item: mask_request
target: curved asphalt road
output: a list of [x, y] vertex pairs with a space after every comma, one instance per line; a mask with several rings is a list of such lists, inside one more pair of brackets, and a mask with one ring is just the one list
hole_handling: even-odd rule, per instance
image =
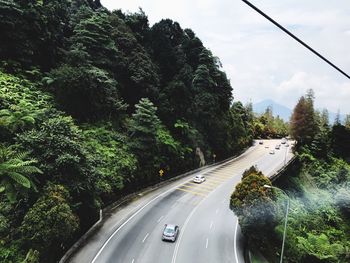
[[[191, 179], [194, 175], [180, 180], [138, 199], [131, 203], [106, 221], [100, 231], [74, 256], [70, 262], [107, 263], [209, 263], [244, 262], [240, 239], [240, 231], [238, 225], [237, 218], [229, 208], [229, 202], [230, 196], [235, 186], [241, 179], [242, 172], [254, 164], [267, 175], [271, 175], [280, 168], [292, 157], [291, 149], [281, 145], [281, 150], [275, 150], [275, 154], [268, 154], [280, 140], [265, 140], [263, 145], [256, 144], [236, 160], [228, 162], [218, 166], [209, 168], [202, 172], [208, 180], [201, 184], [192, 184]], [[180, 228], [180, 235], [175, 243], [165, 242], [161, 240], [162, 231], [166, 223], [178, 224]]]

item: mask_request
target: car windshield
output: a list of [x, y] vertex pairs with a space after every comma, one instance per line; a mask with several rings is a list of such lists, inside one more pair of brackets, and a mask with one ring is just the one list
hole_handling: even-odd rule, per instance
[[174, 229], [170, 228], [165, 228], [164, 233], [167, 234], [173, 234], [174, 233]]

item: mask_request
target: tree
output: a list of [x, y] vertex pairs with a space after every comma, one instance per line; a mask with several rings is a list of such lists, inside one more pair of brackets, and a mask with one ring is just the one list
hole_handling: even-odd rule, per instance
[[60, 251], [57, 251], [57, 244], [62, 244], [69, 240], [76, 232], [79, 228], [79, 219], [73, 212], [70, 206], [70, 195], [63, 185], [48, 185], [44, 190], [44, 194], [39, 198], [26, 214], [20, 227], [26, 245], [30, 244], [31, 247], [37, 249], [41, 254], [42, 258], [49, 258], [54, 259]]
[[350, 114], [348, 114], [345, 116], [344, 125], [346, 128], [346, 129], [350, 130]]
[[94, 170], [91, 166], [86, 149], [83, 144], [81, 131], [73, 122], [71, 117], [54, 116], [42, 123], [40, 127], [24, 133], [18, 136], [17, 141], [22, 149], [29, 151], [39, 161], [39, 167], [45, 174], [37, 179], [39, 186], [43, 187], [48, 181], [66, 185], [70, 191], [76, 194], [86, 191], [90, 191], [92, 188], [91, 181]]
[[136, 109], [135, 113], [132, 116], [128, 130], [130, 135], [130, 139], [129, 144], [131, 151], [137, 156], [139, 169], [141, 169], [144, 171], [141, 180], [148, 180], [150, 175], [149, 173], [155, 172], [154, 162], [157, 154], [157, 131], [160, 124], [160, 121], [156, 114], [157, 109], [151, 101], [147, 98], [142, 98], [139, 103], [135, 105]]
[[49, 85], [54, 94], [57, 101], [66, 112], [79, 119], [84, 120], [94, 120], [102, 118], [109, 119], [118, 119], [120, 113], [124, 111], [126, 107], [119, 95], [118, 90], [119, 89], [118, 84], [115, 80], [111, 78], [107, 72], [93, 66], [73, 67], [68, 65], [64, 65], [59, 68], [51, 72], [50, 78], [54, 81]]
[[0, 145], [0, 193], [5, 192], [8, 198], [11, 202], [15, 202], [18, 191], [22, 188], [33, 188], [32, 180], [27, 177], [33, 174], [40, 174], [43, 172], [34, 165], [38, 162], [36, 160], [28, 158], [28, 154], [23, 152], [21, 153], [16, 153], [11, 147], [7, 147], [1, 144]]
[[342, 158], [346, 158], [350, 156], [350, 145], [347, 143], [350, 139], [350, 129], [348, 129], [343, 125], [339, 124], [335, 124], [332, 128], [331, 133], [331, 145], [333, 150], [336, 155]]
[[129, 186], [129, 184], [133, 179], [136, 168], [136, 160], [135, 156], [131, 154], [130, 150], [127, 144], [127, 138], [114, 130], [111, 125], [105, 124], [107, 125], [93, 126], [87, 125], [83, 127], [84, 144], [89, 152], [89, 158], [92, 162], [93, 167], [95, 168], [94, 179], [94, 191], [101, 197], [102, 201], [108, 202], [116, 196], [120, 195], [124, 188]]
[[311, 143], [310, 148], [315, 157], [322, 158], [328, 158], [330, 154], [331, 149], [330, 134], [329, 120], [328, 115], [328, 111], [324, 109], [320, 115], [316, 110], [315, 114], [315, 118], [317, 125], [317, 132], [314, 137]]
[[308, 92], [307, 97], [302, 96], [299, 100], [293, 111], [290, 123], [291, 134], [293, 138], [297, 140], [300, 146], [310, 143], [313, 139], [317, 131], [317, 127], [315, 122], [315, 118], [313, 106], [313, 98], [312, 91]]
[[254, 167], [252, 167], [244, 173], [244, 177], [240, 183], [236, 185], [235, 189], [231, 196], [230, 203], [230, 208], [238, 217], [242, 232], [247, 235], [250, 240], [257, 240], [261, 243], [267, 242], [267, 237], [266, 233], [272, 232], [277, 223], [277, 207], [275, 203], [275, 198], [272, 192], [263, 186], [266, 185], [271, 185], [271, 181]]
[[122, 55], [116, 46], [111, 36], [112, 34], [112, 28], [110, 18], [110, 16], [104, 12], [92, 12], [91, 15], [79, 21], [79, 22], [74, 28], [72, 37], [70, 38], [71, 48], [73, 48], [77, 45], [82, 45], [91, 58], [93, 65], [97, 67], [105, 70], [111, 73], [118, 69], [120, 64], [124, 64], [123, 60]]

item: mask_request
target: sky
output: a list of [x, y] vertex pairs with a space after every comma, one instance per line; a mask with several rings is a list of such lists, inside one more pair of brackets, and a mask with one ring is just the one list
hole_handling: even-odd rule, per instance
[[[350, 80], [334, 69], [304, 47], [287, 35], [240, 0], [101, 0], [102, 5], [111, 10], [116, 9], [121, 9], [125, 12], [137, 12], [140, 6], [149, 18], [150, 26], [165, 18], [169, 18], [180, 23], [182, 29], [191, 28], [202, 41], [220, 60], [233, 88], [233, 95], [235, 100], [256, 103], [265, 99], [269, 99], [293, 109], [299, 98], [306, 93], [306, 89], [313, 89], [315, 93], [315, 106], [320, 109], [327, 108], [330, 112], [350, 113]], [[282, 0], [251, 0], [250, 2], [281, 24], [348, 74], [350, 74], [350, 6], [349, 0]]]

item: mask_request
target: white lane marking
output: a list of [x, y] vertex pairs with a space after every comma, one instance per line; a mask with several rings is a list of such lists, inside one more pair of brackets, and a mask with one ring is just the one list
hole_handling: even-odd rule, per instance
[[[196, 205], [190, 214], [187, 218], [184, 224], [182, 229], [183, 229], [180, 233], [177, 243], [176, 243], [172, 259], [172, 263], [175, 263], [176, 261], [177, 254], [178, 252], [179, 246], [181, 242], [182, 237], [185, 229], [190, 219], [199, 206], [199, 204], [197, 207]], [[203, 198], [200, 203], [204, 200]]]
[[206, 242], [206, 248], [208, 248], [208, 244], [209, 240], [207, 237]]
[[237, 219], [235, 228], [234, 239], [234, 250], [235, 258], [237, 263], [240, 261], [238, 261], [237, 248], [237, 237], [238, 221], [238, 217]]
[[149, 235], [149, 234], [148, 232], [142, 241], [143, 244], [147, 238]]
[[[181, 183], [158, 195], [145, 204], [141, 204], [134, 210], [135, 212], [121, 225], [117, 228], [105, 242], [93, 259], [90, 263], [95, 263], [95, 262], [98, 257], [102, 252], [109, 242], [120, 230], [123, 227], [129, 222], [145, 208], [150, 204], [156, 200], [164, 195], [165, 195], [174, 190], [183, 184], [183, 182], [181, 182]], [[241, 161], [254, 150], [258, 146], [252, 146], [246, 151], [241, 155], [219, 165], [212, 168], [205, 172], [205, 173], [209, 173], [214, 170], [219, 168], [224, 165], [229, 163], [233, 163], [240, 159], [241, 159]], [[123, 218], [114, 225], [113, 227], [120, 224], [124, 219], [125, 218]], [[196, 209], [199, 205], [204, 199], [202, 199], [195, 208]], [[173, 258], [173, 260], [175, 255], [175, 261], [176, 259], [176, 255], [174, 250]], [[211, 195], [217, 188], [215, 190], [208, 195]], [[182, 236], [181, 235], [182, 231], [180, 234], [180, 238]], [[177, 246], [179, 243], [178, 241]]]
[[164, 217], [165, 216], [161, 216], [157, 221], [158, 224]]
[[[117, 228], [105, 242], [93, 259], [91, 262], [91, 263], [95, 263], [95, 262], [104, 249], [112, 238], [129, 222], [136, 216], [144, 209], [153, 202], [159, 198], [167, 194], [172, 191], [173, 191], [183, 184], [183, 182], [182, 182], [155, 197], [145, 204], [141, 204], [134, 210], [135, 212], [122, 224]], [[208, 173], [212, 171], [213, 170], [218, 169], [218, 167], [213, 167], [213, 168], [207, 170]], [[114, 227], [119, 224], [124, 220], [124, 218], [119, 221], [112, 227]], [[234, 159], [227, 162], [231, 162], [235, 160], [236, 158]]]
[[133, 258], [131, 263], [134, 263], [135, 262], [135, 258], [134, 260]]
[[213, 221], [211, 221], [210, 228], [211, 230], [213, 226]]
[[[103, 250], [107, 245], [110, 240], [119, 232], [122, 227], [123, 227], [136, 216], [145, 208], [153, 202], [164, 195], [172, 191], [173, 191], [183, 183], [180, 183], [174, 187], [162, 193], [155, 197], [145, 204], [142, 204], [138, 206], [135, 210], [134, 214], [133, 214], [122, 224], [117, 228], [105, 242], [93, 259], [91, 262], [91, 263], [95, 263], [95, 262], [100, 254], [101, 254]], [[115, 226], [121, 223], [124, 219], [122, 219], [117, 223], [116, 222]]]

